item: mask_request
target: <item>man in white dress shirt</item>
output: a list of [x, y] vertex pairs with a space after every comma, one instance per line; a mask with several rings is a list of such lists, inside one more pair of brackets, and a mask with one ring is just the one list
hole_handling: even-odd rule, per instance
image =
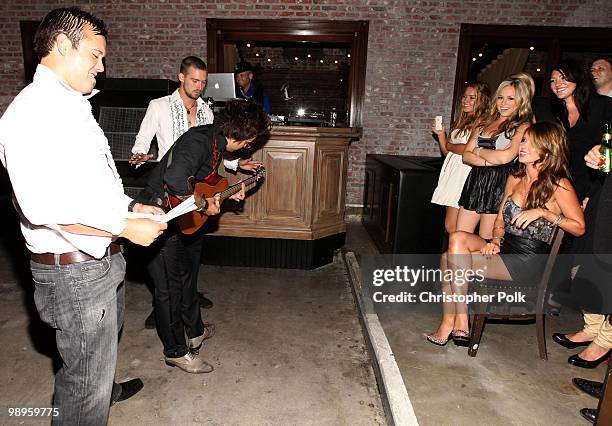
[[200, 97], [205, 88], [208, 76], [207, 66], [199, 57], [189, 56], [182, 60], [178, 76], [180, 87], [170, 95], [155, 99], [150, 102], [136, 138], [132, 151], [133, 155], [129, 163], [138, 164], [153, 159], [153, 154], [148, 154], [153, 136], [157, 136], [158, 150], [157, 160], [161, 159], [172, 146], [177, 139], [191, 127], [209, 124], [213, 123], [213, 113], [209, 106]]
[[125, 195], [104, 134], [93, 117], [87, 95], [94, 94], [97, 73], [104, 71], [102, 59], [105, 55], [107, 31], [103, 21], [75, 7], [52, 10], [42, 21], [35, 36], [35, 48], [41, 60], [31, 83], [13, 101], [0, 120], [0, 158], [7, 170], [12, 184], [14, 205], [19, 213], [22, 233], [31, 256], [31, 270], [35, 286], [34, 299], [41, 319], [55, 329], [56, 343], [64, 364], [55, 377], [53, 406], [57, 408], [56, 424], [106, 424], [110, 405], [116, 364], [118, 333], [123, 323], [125, 262], [115, 239], [121, 236], [137, 244], [148, 246], [163, 232], [167, 225], [150, 219], [125, 219], [128, 211], [161, 214], [161, 209], [136, 203]]

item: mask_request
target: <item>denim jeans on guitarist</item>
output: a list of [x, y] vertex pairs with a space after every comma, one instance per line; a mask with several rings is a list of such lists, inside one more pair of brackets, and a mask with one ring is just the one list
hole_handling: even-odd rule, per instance
[[148, 269], [155, 286], [155, 310], [157, 330], [164, 348], [164, 355], [171, 358], [183, 357], [188, 351], [187, 342], [185, 336], [192, 338], [202, 335], [204, 331], [197, 294], [197, 285], [203, 239], [201, 232], [191, 235], [183, 235], [176, 231], [173, 235], [161, 237], [157, 242], [159, 251], [148, 265]]
[[99, 259], [66, 265], [47, 265], [31, 262], [31, 268], [35, 289], [34, 298], [41, 319], [55, 330], [57, 347], [64, 363], [55, 376], [54, 398], [53, 406], [58, 408], [59, 416], [53, 419], [53, 424], [105, 425], [107, 421], [117, 357], [118, 331], [123, 323], [124, 307], [124, 290], [125, 261], [121, 253]]

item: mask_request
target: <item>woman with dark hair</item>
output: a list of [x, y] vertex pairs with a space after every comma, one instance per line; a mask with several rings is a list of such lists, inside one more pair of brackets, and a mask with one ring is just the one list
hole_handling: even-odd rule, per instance
[[[208, 216], [220, 214], [220, 193], [208, 198], [197, 190], [196, 184], [202, 182], [214, 186], [218, 178], [217, 171], [224, 155], [244, 149], [251, 149], [260, 143], [264, 142], [270, 131], [270, 121], [260, 105], [251, 100], [236, 99], [228, 101], [223, 110], [216, 114], [213, 124], [192, 127], [178, 139], [152, 172], [143, 196], [152, 198], [154, 204], [157, 199], [165, 200], [164, 207], [168, 208], [172, 200], [183, 200], [193, 195], [199, 211]], [[202, 228], [193, 233], [182, 233], [178, 222], [174, 220], [169, 223], [169, 230], [159, 241], [154, 255], [148, 266], [148, 271], [155, 285], [155, 310], [157, 331], [163, 346], [164, 360], [168, 366], [175, 366], [188, 373], [205, 373], [213, 370], [213, 366], [200, 357], [199, 350], [203, 342], [214, 335], [214, 325], [203, 323], [197, 297], [198, 274], [201, 260], [204, 232]], [[245, 197], [245, 189], [243, 184], [241, 191], [229, 197], [238, 201]]]
[[[489, 106], [490, 98], [490, 91], [486, 83], [475, 82], [467, 85], [460, 103], [458, 116], [451, 126], [449, 135], [447, 139], [444, 123], [440, 129], [436, 129], [435, 122], [432, 122], [432, 132], [436, 134], [442, 154], [446, 156], [440, 174], [437, 186], [432, 197], [432, 203], [446, 206], [445, 229], [449, 234], [457, 230], [457, 220], [459, 209], [458, 201], [466, 179], [471, 169], [469, 165], [463, 164], [462, 154], [473, 130], [480, 126]], [[472, 232], [474, 228], [461, 230]]]
[[589, 150], [599, 142], [603, 128], [603, 124], [612, 120], [612, 99], [594, 93], [591, 81], [584, 67], [574, 60], [564, 60], [553, 67], [550, 82], [551, 89], [555, 96], [551, 103], [553, 113], [567, 131], [570, 151], [570, 172], [572, 181], [581, 202], [585, 207], [589, 196], [599, 184], [594, 173], [589, 172], [583, 159]]
[[[554, 66], [551, 74], [550, 87], [555, 96], [551, 101], [552, 113], [567, 131], [570, 155], [570, 177], [585, 212], [587, 224], [594, 222], [594, 212], [588, 205], [589, 199], [597, 195], [601, 186], [596, 173], [588, 169], [583, 159], [589, 150], [600, 141], [604, 123], [612, 121], [612, 99], [594, 93], [591, 81], [584, 67], [574, 60], [564, 60]], [[572, 254], [587, 253], [592, 245], [592, 233], [588, 232], [583, 238], [575, 239], [568, 235], [561, 250], [565, 255], [557, 262], [552, 281], [556, 285], [551, 291], [549, 302], [553, 313], [560, 308], [560, 304], [574, 304], [573, 298], [568, 298], [571, 282], [569, 278], [572, 267]]]
[[544, 267], [542, 254], [550, 252], [549, 242], [556, 226], [573, 235], [581, 235], [585, 229], [584, 216], [574, 190], [568, 178], [566, 137], [563, 128], [556, 123], [543, 122], [534, 124], [526, 130], [520, 144], [518, 170], [508, 178], [494, 226], [492, 239], [487, 240], [475, 234], [459, 231], [450, 235], [448, 252], [442, 255], [441, 266], [443, 273], [442, 292], [449, 301], [445, 301], [442, 320], [436, 332], [425, 336], [428, 341], [437, 345], [445, 345], [451, 337], [459, 344], [466, 344], [469, 338], [467, 303], [452, 300], [454, 295], [467, 295], [468, 285], [464, 282], [454, 282], [445, 278], [464, 276], [467, 271], [481, 271], [485, 278], [508, 281], [514, 280], [535, 285]]

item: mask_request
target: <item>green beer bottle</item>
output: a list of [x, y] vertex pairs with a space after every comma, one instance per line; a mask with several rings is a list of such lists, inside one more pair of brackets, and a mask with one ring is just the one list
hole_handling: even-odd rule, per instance
[[612, 170], [612, 134], [609, 123], [604, 124], [604, 130], [600, 147], [601, 158], [600, 163], [600, 171], [607, 174]]

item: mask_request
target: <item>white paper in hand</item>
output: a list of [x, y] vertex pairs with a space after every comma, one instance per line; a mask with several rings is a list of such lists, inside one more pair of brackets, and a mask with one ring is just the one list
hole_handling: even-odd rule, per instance
[[193, 195], [192, 195], [167, 213], [162, 215], [156, 215], [145, 213], [141, 213], [127, 212], [126, 218], [145, 218], [161, 222], [168, 222], [173, 219], [182, 215], [193, 211], [197, 209]]

